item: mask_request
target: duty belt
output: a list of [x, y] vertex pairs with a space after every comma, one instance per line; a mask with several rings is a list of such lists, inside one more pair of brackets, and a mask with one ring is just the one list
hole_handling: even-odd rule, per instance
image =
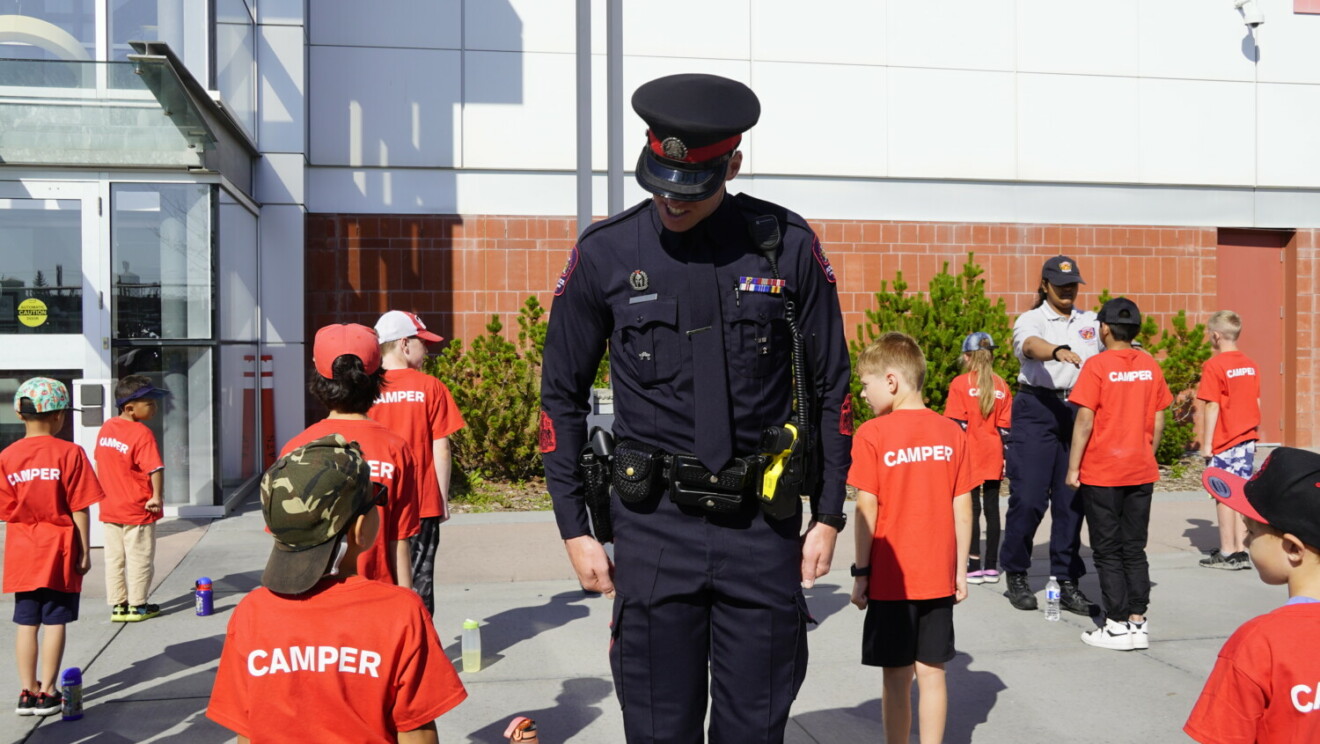
[[666, 488], [675, 503], [719, 513], [737, 512], [746, 500], [757, 496], [761, 473], [766, 459], [762, 456], [735, 457], [717, 473], [713, 473], [703, 466], [694, 454], [670, 453], [648, 444], [634, 440], [621, 440], [616, 445], [613, 456], [613, 485], [623, 502], [638, 503], [656, 496]]
[[1066, 400], [1072, 389], [1057, 389], [1053, 388], [1029, 385], [1024, 383], [1019, 383], [1019, 392], [1034, 395], [1040, 397], [1048, 396]]

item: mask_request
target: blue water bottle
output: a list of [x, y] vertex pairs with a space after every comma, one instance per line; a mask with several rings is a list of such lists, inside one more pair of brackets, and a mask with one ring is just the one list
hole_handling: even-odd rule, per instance
[[62, 720], [67, 721], [79, 720], [83, 717], [82, 706], [82, 678], [80, 669], [76, 667], [65, 669], [61, 676], [60, 685], [63, 694], [62, 711]]
[[198, 616], [207, 616], [213, 614], [213, 601], [212, 582], [209, 577], [200, 577], [195, 584], [195, 614]]

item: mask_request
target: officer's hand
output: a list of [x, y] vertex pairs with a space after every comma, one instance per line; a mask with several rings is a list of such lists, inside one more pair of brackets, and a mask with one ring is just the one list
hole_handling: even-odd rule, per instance
[[565, 545], [568, 555], [582, 588], [586, 591], [600, 593], [612, 599], [615, 591], [613, 580], [614, 567], [600, 542], [589, 534], [565, 540]]
[[827, 525], [813, 522], [803, 538], [801, 572], [803, 589], [813, 588], [815, 579], [829, 572], [839, 530]]
[[1065, 484], [1070, 488], [1077, 490], [1080, 486], [1080, 477], [1079, 470], [1071, 468], [1066, 473]]
[[867, 605], [868, 597], [869, 577], [855, 577], [850, 602], [861, 610], [865, 610]]

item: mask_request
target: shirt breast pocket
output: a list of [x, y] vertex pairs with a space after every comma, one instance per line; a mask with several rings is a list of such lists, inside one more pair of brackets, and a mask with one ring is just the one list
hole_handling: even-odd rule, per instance
[[677, 322], [677, 301], [673, 298], [661, 298], [648, 302], [615, 306], [613, 310], [617, 347], [611, 354], [611, 365], [621, 365], [627, 374], [643, 385], [653, 385], [673, 379], [678, 371], [681, 357], [679, 344], [680, 334]]
[[760, 293], [744, 293], [740, 299], [726, 306], [726, 312], [730, 312], [729, 337], [725, 340], [730, 349], [730, 364], [738, 374], [751, 378], [762, 378], [777, 368], [787, 368], [790, 349], [790, 341], [785, 314], [784, 300], [780, 296]]

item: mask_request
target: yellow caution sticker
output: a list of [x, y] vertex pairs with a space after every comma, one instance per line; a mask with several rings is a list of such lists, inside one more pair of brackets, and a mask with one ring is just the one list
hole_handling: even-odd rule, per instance
[[48, 320], [47, 304], [38, 298], [29, 298], [18, 304], [17, 315], [19, 321], [26, 326], [34, 328], [41, 326]]

